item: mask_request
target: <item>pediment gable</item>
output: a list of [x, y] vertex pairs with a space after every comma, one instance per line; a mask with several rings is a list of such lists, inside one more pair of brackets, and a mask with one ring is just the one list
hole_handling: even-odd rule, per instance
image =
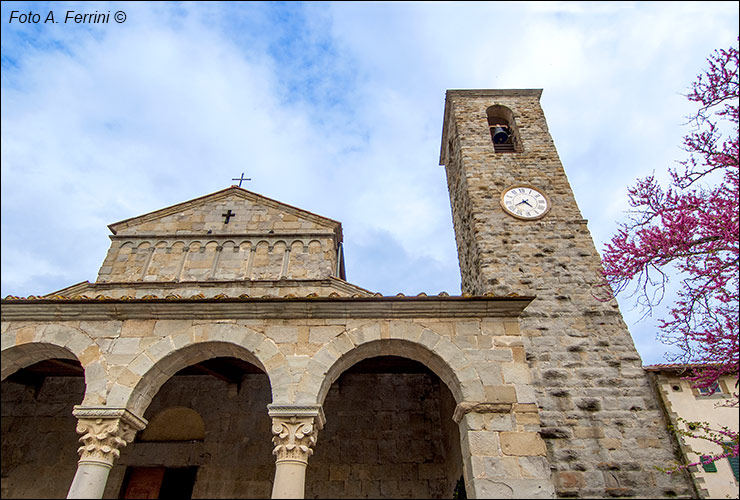
[[169, 234], [255, 234], [259, 233], [290, 234], [318, 232], [334, 234], [341, 243], [341, 224], [337, 221], [288, 205], [236, 186], [224, 190], [135, 217], [114, 223], [108, 226], [114, 235]]

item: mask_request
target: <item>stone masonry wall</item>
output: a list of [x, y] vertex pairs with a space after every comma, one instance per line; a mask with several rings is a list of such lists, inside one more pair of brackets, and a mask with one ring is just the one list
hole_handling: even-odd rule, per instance
[[[600, 259], [576, 204], [539, 105], [539, 91], [449, 91], [445, 127], [453, 154], [442, 155], [446, 165], [461, 266], [463, 293], [537, 295], [521, 317], [521, 328], [540, 408], [541, 433], [545, 440], [558, 496], [565, 497], [643, 496], [662, 497], [689, 495], [687, 479], [682, 474], [667, 475], [656, 471], [652, 466], [668, 463], [675, 455], [661, 414], [641, 366], [641, 362], [615, 301], [601, 302], [595, 299], [602, 281]], [[551, 197], [552, 209], [543, 219], [523, 222], [507, 215], [498, 202], [505, 187], [519, 183], [533, 184]], [[512, 109], [524, 147], [522, 153], [494, 153], [486, 119], [486, 109], [496, 103]], [[473, 265], [467, 255], [476, 255], [480, 265]]]
[[[451, 399], [449, 392], [439, 378], [430, 373], [345, 373], [331, 388], [323, 406], [327, 419], [326, 427], [320, 432], [314, 455], [310, 458], [305, 498], [451, 498], [456, 482], [462, 474], [457, 427], [452, 420], [452, 408], [442, 406], [443, 391]], [[454, 434], [454, 440], [449, 441], [449, 434]]]
[[72, 414], [72, 407], [80, 402], [86, 386], [82, 377], [46, 377], [37, 394], [34, 387], [6, 380], [0, 384], [1, 404], [0, 403], [2, 449], [0, 498], [65, 498], [77, 468], [78, 436], [75, 431], [77, 420]]

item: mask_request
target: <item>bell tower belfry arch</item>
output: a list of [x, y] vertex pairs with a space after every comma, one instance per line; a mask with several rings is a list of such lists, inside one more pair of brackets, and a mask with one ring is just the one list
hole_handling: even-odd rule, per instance
[[447, 90], [440, 159], [446, 169], [462, 282], [462, 292], [474, 295], [536, 296], [519, 320], [541, 421], [540, 432], [546, 444], [557, 496], [605, 497], [632, 496], [664, 497], [690, 495], [689, 483], [684, 475], [655, 473], [652, 465], [667, 464], [674, 459], [673, 444], [628, 330], [615, 301], [597, 300], [602, 279], [600, 258], [579, 209], [549, 131], [540, 103], [541, 89], [510, 89], [502, 90]]

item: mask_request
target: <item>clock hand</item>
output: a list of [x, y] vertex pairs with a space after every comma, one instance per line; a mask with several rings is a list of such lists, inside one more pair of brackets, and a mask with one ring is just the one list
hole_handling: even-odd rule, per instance
[[526, 199], [521, 201], [516, 205], [524, 204], [528, 205], [531, 209], [532, 206]]

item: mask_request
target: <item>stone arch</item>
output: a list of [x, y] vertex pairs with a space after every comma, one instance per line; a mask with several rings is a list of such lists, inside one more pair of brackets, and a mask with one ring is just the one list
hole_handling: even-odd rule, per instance
[[80, 361], [72, 351], [67, 348], [53, 344], [44, 342], [33, 342], [2, 348], [2, 367], [0, 373], [0, 380], [4, 380], [9, 376], [22, 369], [44, 360], [56, 358]]
[[274, 342], [263, 335], [243, 326], [231, 324], [208, 324], [194, 326], [185, 332], [166, 337], [154, 344], [138, 355], [118, 377], [108, 394], [108, 405], [126, 407], [137, 415], [143, 415], [161, 386], [179, 370], [193, 364], [216, 357], [234, 357], [250, 363], [264, 371], [270, 384], [273, 401], [289, 401], [292, 397], [292, 380], [286, 359]]
[[380, 323], [370, 323], [358, 328], [343, 332], [318, 351], [309, 363], [297, 389], [296, 397], [298, 403], [315, 404], [322, 404], [333, 382], [347, 369], [358, 362], [371, 357], [380, 356], [398, 356], [408, 358], [423, 364], [437, 375], [448, 387], [457, 403], [465, 401], [481, 401], [485, 399], [483, 385], [474, 366], [463, 352], [447, 338], [416, 323], [405, 321], [392, 321], [390, 327], [390, 338], [380, 338]]
[[90, 337], [80, 330], [66, 325], [53, 324], [49, 325], [38, 325], [2, 333], [2, 349], [0, 379], [3, 380], [16, 371], [43, 360], [54, 358], [71, 359], [79, 361], [84, 371], [86, 390], [83, 404], [103, 404], [105, 400], [105, 391], [107, 383], [107, 364], [98, 346]]
[[195, 251], [199, 251], [199, 250], [203, 245], [202, 241], [198, 240], [192, 240], [194, 241], [190, 241], [187, 245], [188, 251], [192, 252]]
[[[46, 325], [34, 325], [20, 330], [27, 330], [16, 337], [22, 342], [16, 345], [7, 344], [3, 333], [2, 364], [2, 399], [10, 403], [3, 405], [2, 457], [3, 469], [3, 497], [64, 498], [74, 477], [77, 459], [78, 437], [74, 430], [77, 424], [72, 408], [77, 405], [95, 406], [104, 404], [105, 379], [100, 379], [102, 389], [95, 398], [90, 396], [90, 387], [96, 385], [92, 378], [106, 375], [104, 370], [97, 371], [81, 363], [78, 349], [71, 345], [64, 346], [61, 338], [40, 340]], [[83, 372], [78, 374], [76, 366], [74, 376], [60, 376], [51, 369], [51, 363], [33, 372], [26, 372], [30, 377], [12, 377], [18, 371], [49, 360], [62, 360], [82, 365]], [[38, 332], [34, 339], [21, 339], [28, 330]], [[36, 482], [34, 478], [54, 478], [49, 481]], [[78, 336], [87, 337], [78, 331]]]
[[[517, 124], [512, 110], [505, 106], [496, 104], [491, 106], [486, 109], [486, 115], [489, 129], [494, 147], [494, 151], [499, 152], [522, 152], [522, 147]], [[494, 129], [498, 124], [508, 129], [510, 139], [505, 143], [497, 143], [494, 136]]]
[[299, 250], [301, 252], [306, 252], [307, 250], [307, 245], [304, 240], [300, 239], [294, 239], [290, 244], [291, 251], [295, 252], [295, 251]]

